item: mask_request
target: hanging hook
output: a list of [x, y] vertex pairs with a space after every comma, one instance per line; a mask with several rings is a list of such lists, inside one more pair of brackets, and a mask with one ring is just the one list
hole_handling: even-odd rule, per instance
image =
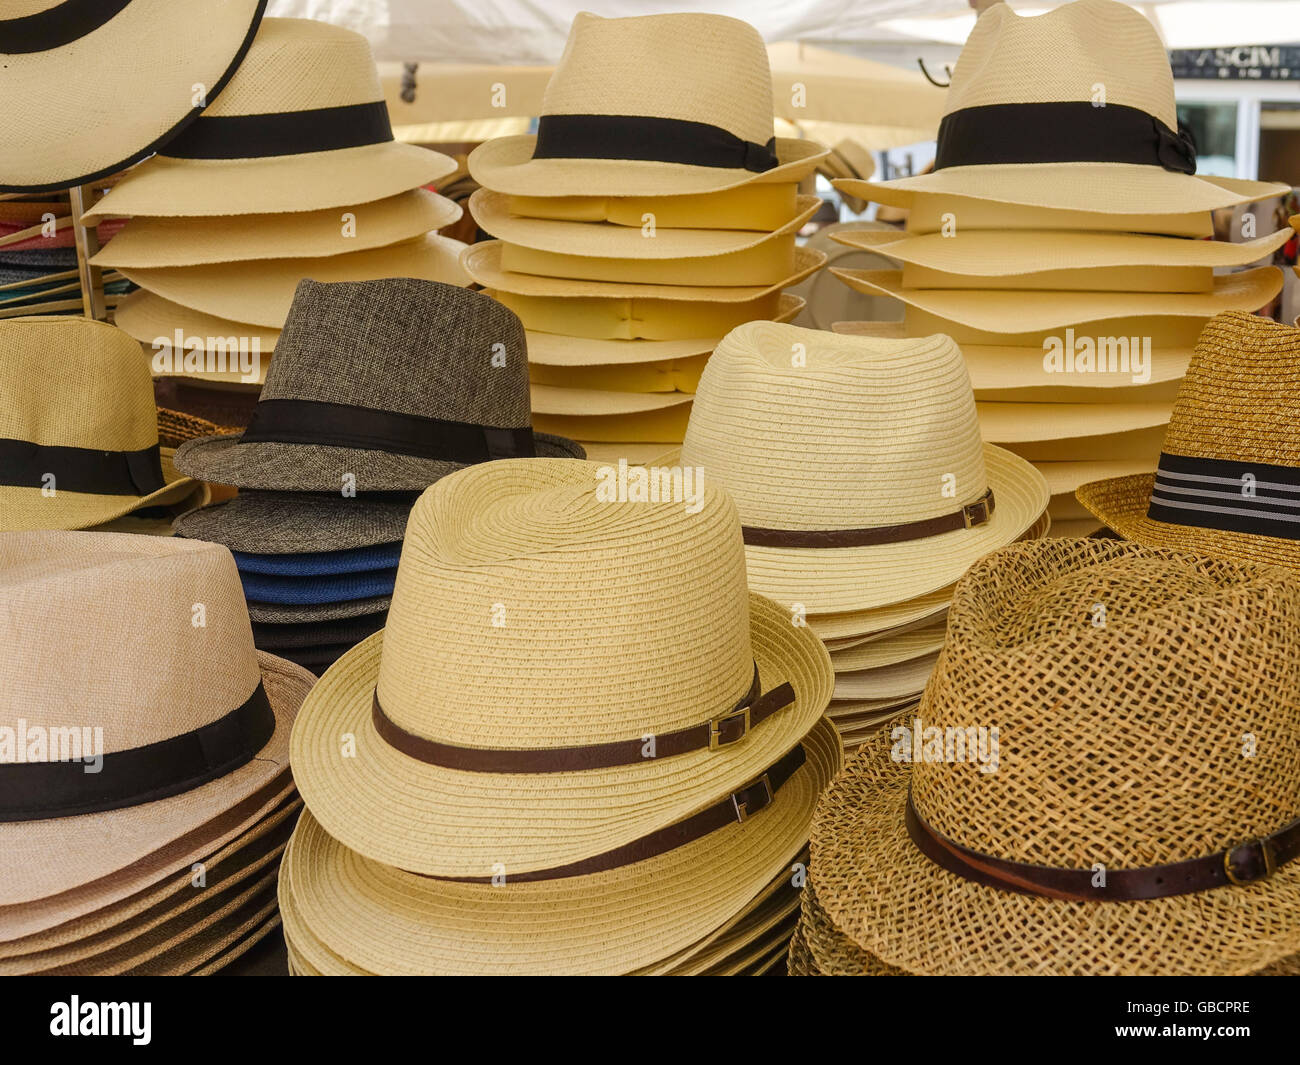
[[949, 80], [945, 83], [940, 83], [931, 75], [926, 66], [923, 58], [918, 57], [917, 61], [923, 74], [931, 84], [941, 88], [947, 88], [951, 83], [952, 71], [950, 65], [945, 64], [943, 69]]

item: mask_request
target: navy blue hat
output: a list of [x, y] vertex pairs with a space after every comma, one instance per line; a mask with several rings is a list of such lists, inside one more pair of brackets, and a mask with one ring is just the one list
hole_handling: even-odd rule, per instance
[[320, 577], [282, 577], [240, 572], [246, 599], [251, 602], [284, 605], [329, 604], [391, 595], [395, 585], [396, 568], [362, 573], [349, 573]]
[[346, 550], [293, 554], [255, 554], [236, 551], [232, 552], [241, 573], [289, 577], [306, 577], [368, 572], [395, 568], [400, 558], [401, 541]]

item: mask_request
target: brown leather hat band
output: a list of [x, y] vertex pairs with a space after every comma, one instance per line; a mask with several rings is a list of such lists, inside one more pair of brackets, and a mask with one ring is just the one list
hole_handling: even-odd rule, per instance
[[742, 530], [745, 544], [751, 546], [786, 548], [836, 548], [874, 546], [919, 540], [961, 529], [982, 525], [991, 519], [995, 506], [993, 490], [989, 488], [980, 498], [956, 511], [933, 518], [894, 525], [848, 530], [783, 530], [745, 526]]

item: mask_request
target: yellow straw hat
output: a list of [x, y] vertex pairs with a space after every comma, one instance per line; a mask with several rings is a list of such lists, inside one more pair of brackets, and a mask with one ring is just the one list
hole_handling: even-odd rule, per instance
[[783, 183], [742, 185], [715, 192], [685, 195], [647, 196], [539, 196], [513, 195], [506, 198], [508, 211], [512, 217], [569, 222], [600, 223], [641, 229], [646, 223], [646, 214], [652, 215], [657, 226], [672, 229], [739, 230], [771, 231], [779, 228], [799, 211], [798, 184], [792, 179]]

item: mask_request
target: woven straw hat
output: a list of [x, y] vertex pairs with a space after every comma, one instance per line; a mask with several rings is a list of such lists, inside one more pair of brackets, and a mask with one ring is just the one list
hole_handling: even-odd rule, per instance
[[174, 505], [197, 492], [199, 486], [173, 469], [170, 449], [159, 449], [157, 413], [148, 371], [138, 346], [129, 336], [109, 325], [88, 318], [20, 317], [0, 324], [0, 393], [6, 397], [0, 408], [0, 529], [78, 529], [98, 525], [142, 509]]
[[[998, 728], [997, 761], [962, 758], [951, 732], [922, 733], [923, 753], [907, 734], [883, 735], [822, 798], [813, 832], [811, 878], [820, 902], [842, 932], [887, 964], [924, 974], [1239, 974], [1255, 971], [1300, 950], [1300, 862], [1296, 862], [1300, 799], [1300, 585], [1280, 569], [1205, 559], [1106, 540], [1049, 540], [1015, 546], [981, 561], [958, 583], [943, 656], [916, 714], [928, 730]], [[1290, 824], [1290, 841], [1260, 842]]]
[[[451, 877], [491, 876], [497, 862], [513, 875], [593, 858], [656, 831], [755, 778], [796, 745], [821, 715], [833, 680], [825, 648], [769, 601], [746, 593], [743, 550], [734, 504], [707, 481], [695, 503], [606, 500], [607, 469], [593, 463], [533, 460], [486, 463], [441, 480], [424, 494], [411, 513], [387, 628], [344, 656], [319, 683], [293, 741], [295, 777], [314, 816], [331, 836], [370, 859], [414, 872]], [[699, 735], [749, 699], [754, 708], [717, 727], [715, 750]], [[357, 757], [339, 758], [337, 744], [342, 731], [357, 736]], [[410, 755], [414, 736], [450, 749]], [[704, 572], [709, 582], [688, 581], [683, 575]], [[376, 700], [389, 724], [378, 730]], [[654, 737], [653, 759], [640, 749]]]
[[[289, 726], [311, 680], [299, 667], [255, 652], [237, 572], [228, 551], [205, 543], [111, 534], [13, 533], [0, 536], [0, 577], [6, 609], [0, 620], [7, 648], [3, 694], [3, 725], [13, 729], [11, 764], [0, 764], [0, 906], [24, 903], [69, 891], [125, 869], [213, 821], [273, 782], [286, 764]], [[61, 760], [76, 749], [60, 743], [61, 759], [52, 758], [54, 730], [102, 729], [90, 742], [104, 755], [100, 771], [86, 774], [80, 761]], [[34, 747], [40, 728], [51, 742]]]
[[[680, 455], [681, 464], [702, 468], [735, 497], [746, 532], [746, 555], [751, 588], [784, 604], [802, 603], [808, 615], [865, 610], [908, 600], [952, 583], [977, 558], [1018, 538], [1033, 526], [1047, 505], [1046, 484], [1026, 461], [981, 441], [973, 398], [959, 348], [943, 335], [896, 342], [843, 336], [781, 324], [754, 322], [734, 329], [719, 345], [703, 374]], [[957, 521], [928, 530], [914, 524], [947, 517]]]
[[1158, 459], [1158, 470], [1084, 484], [1077, 491], [1078, 499], [1091, 513], [1122, 536], [1147, 545], [1300, 569], [1300, 517], [1294, 498], [1300, 481], [1300, 444], [1294, 430], [1300, 410], [1300, 330], [1244, 313], [1227, 313], [1212, 319], [1205, 327], [1174, 408]]
[[653, 215], [657, 227], [673, 230], [687, 229], [772, 231], [781, 227], [799, 211], [798, 183], [792, 178], [782, 183], [750, 183], [715, 192], [687, 195], [647, 196], [538, 196], [514, 195], [506, 197], [507, 210], [512, 217], [569, 222], [602, 223], [639, 229], [646, 224], [645, 214]]
[[[308, 19], [265, 19], [237, 73], [204, 114], [159, 154], [128, 174], [82, 217], [85, 223], [111, 216], [202, 216], [309, 211], [367, 203], [429, 184], [457, 169], [454, 161], [444, 155], [394, 141], [379, 80], [367, 39], [349, 30]], [[186, 76], [185, 99], [192, 92]]]
[[1008, 4], [994, 4], [980, 16], [963, 48], [948, 89], [934, 170], [928, 174], [886, 182], [843, 181], [843, 190], [876, 202], [909, 208], [916, 193], [952, 194], [1010, 203], [1097, 213], [1168, 214], [1210, 211], [1281, 194], [1288, 188], [1264, 182], [1195, 177], [1195, 150], [1187, 136], [1179, 132], [1172, 73], [1162, 40], [1149, 19], [1129, 6], [1109, 0], [1077, 0], [1035, 17], [1018, 16]]
[[154, 151], [195, 119], [204, 104], [194, 98], [199, 86], [207, 99], [216, 99], [247, 52], [265, 7], [265, 0], [236, 0], [215, 6], [198, 0], [115, 0], [98, 4], [69, 3], [64, 0], [19, 0], [5, 5], [5, 17], [0, 20], [0, 51], [5, 75], [0, 83], [0, 113], [5, 115], [5, 156], [0, 168], [0, 192], [31, 192], [80, 185], [130, 165]]
[[774, 138], [772, 83], [766, 47], [756, 29], [741, 21], [720, 15], [681, 13], [610, 19], [583, 12], [575, 16], [564, 52], [543, 97], [537, 135], [502, 137], [480, 145], [468, 158], [470, 173], [481, 186], [511, 194], [529, 196], [658, 196], [706, 193], [753, 183], [791, 183], [810, 173], [828, 151], [814, 142]]
[[251, 424], [243, 433], [189, 441], [176, 454], [181, 468], [207, 480], [248, 488], [284, 491], [339, 492], [352, 474], [356, 492], [420, 491], [440, 477], [467, 464], [499, 457], [531, 455], [581, 457], [584, 452], [572, 441], [531, 432], [524, 328], [513, 314], [485, 295], [460, 288], [407, 278], [330, 284], [302, 281], [281, 337]]

